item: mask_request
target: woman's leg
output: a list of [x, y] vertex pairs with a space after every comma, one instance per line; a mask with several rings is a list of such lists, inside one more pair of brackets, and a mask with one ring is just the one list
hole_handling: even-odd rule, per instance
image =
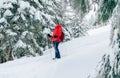
[[60, 53], [58, 48], [59, 44], [59, 42], [54, 42], [53, 45], [54, 43], [55, 54], [55, 58], [61, 58]]

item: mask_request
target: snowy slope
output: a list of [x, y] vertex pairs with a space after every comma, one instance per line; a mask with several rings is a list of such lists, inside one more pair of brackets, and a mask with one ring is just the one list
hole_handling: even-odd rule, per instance
[[26, 57], [16, 60], [12, 61], [2, 64], [0, 64], [0, 78], [87, 78], [89, 75], [94, 74], [94, 71], [96, 67], [102, 56], [106, 53], [111, 51], [111, 49], [109, 46], [109, 41], [110, 28], [111, 27], [107, 26], [104, 27], [92, 30], [88, 32], [89, 34], [88, 36], [80, 38], [77, 38], [65, 43], [63, 43], [59, 46], [62, 58], [59, 60], [54, 61], [50, 59], [54, 56], [50, 54], [55, 51], [52, 49], [45, 52], [44, 56], [38, 57], [40, 56], [36, 57], [26, 58]]

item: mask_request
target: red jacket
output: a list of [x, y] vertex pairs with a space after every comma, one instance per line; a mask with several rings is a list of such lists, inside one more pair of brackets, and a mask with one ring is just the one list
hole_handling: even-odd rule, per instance
[[[57, 24], [55, 27], [55, 28], [51, 37], [53, 42], [56, 41], [61, 42], [60, 36], [62, 35], [62, 25], [61, 24]], [[54, 37], [56, 34], [57, 38]]]

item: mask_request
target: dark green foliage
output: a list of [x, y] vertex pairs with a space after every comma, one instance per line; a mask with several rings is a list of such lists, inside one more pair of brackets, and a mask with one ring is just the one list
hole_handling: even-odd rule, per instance
[[30, 0], [29, 3], [30, 1], [30, 5], [36, 8], [38, 8], [38, 6], [35, 2]]
[[18, 53], [14, 52], [14, 56], [16, 56], [18, 58], [25, 56], [27, 56], [29, 53], [28, 48], [17, 48], [16, 52], [17, 51], [17, 52]]
[[20, 6], [18, 4], [12, 3], [13, 8], [10, 8], [10, 10], [14, 15], [17, 11], [17, 10]]
[[103, 1], [100, 7], [98, 18], [98, 22], [106, 22], [112, 15], [113, 10], [115, 7], [117, 3], [115, 0], [103, 0]]
[[0, 63], [2, 63], [6, 62], [6, 59], [5, 59], [3, 51], [0, 49]]
[[7, 10], [3, 8], [1, 8], [0, 11], [0, 18], [2, 18], [4, 14], [4, 12]]
[[105, 55], [104, 55], [102, 59], [102, 61], [100, 65], [101, 68], [100, 69], [97, 76], [95, 77], [98, 78], [109, 78], [109, 74], [111, 70], [112, 66], [111, 68], [110, 61], [110, 56], [108, 55], [109, 56]]
[[84, 12], [82, 13], [85, 13], [87, 12], [87, 7], [85, 1], [86, 0], [81, 0], [81, 5], [80, 3], [81, 7], [80, 9]]

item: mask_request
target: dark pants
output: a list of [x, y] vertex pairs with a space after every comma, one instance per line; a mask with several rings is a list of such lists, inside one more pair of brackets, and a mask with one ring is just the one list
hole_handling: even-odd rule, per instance
[[55, 51], [55, 58], [61, 58], [60, 53], [58, 47], [58, 46], [60, 42], [53, 42], [53, 44]]

